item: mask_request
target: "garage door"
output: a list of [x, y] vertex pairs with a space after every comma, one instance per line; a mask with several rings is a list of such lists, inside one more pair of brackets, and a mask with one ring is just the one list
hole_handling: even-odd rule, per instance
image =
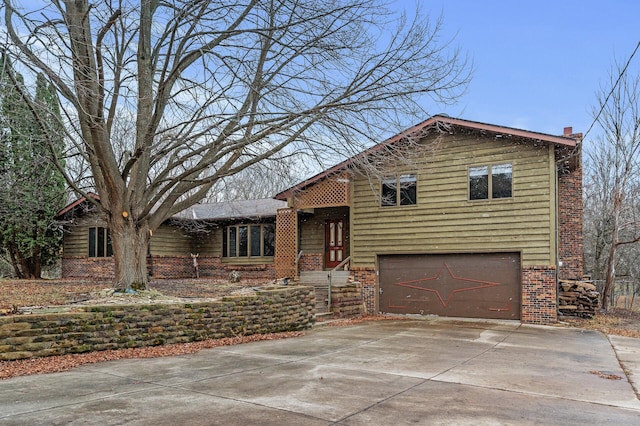
[[483, 254], [409, 255], [399, 255], [379, 256], [380, 308], [381, 312], [392, 313], [434, 315], [457, 317], [505, 319], [520, 319], [520, 257], [518, 253], [489, 253]]

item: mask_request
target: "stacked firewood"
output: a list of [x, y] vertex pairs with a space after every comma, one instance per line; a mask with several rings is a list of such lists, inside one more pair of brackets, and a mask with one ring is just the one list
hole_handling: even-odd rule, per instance
[[560, 314], [564, 315], [577, 316], [585, 318], [592, 318], [595, 314], [599, 306], [600, 294], [593, 283], [587, 281], [571, 280], [559, 280], [559, 305], [558, 309]]

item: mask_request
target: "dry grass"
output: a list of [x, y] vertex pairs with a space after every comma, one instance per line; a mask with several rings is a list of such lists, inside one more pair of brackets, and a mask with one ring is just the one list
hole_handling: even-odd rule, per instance
[[621, 309], [615, 309], [607, 312], [600, 312], [592, 319], [585, 319], [566, 317], [562, 319], [563, 322], [575, 327], [600, 331], [606, 334], [617, 335], [629, 337], [640, 338], [640, 312]]
[[[16, 280], [0, 279], [0, 315], [6, 315], [16, 313], [20, 307], [33, 307], [66, 305], [89, 300], [96, 297], [103, 290], [112, 287], [111, 281], [81, 280]], [[242, 282], [237, 284], [219, 280], [193, 279], [191, 280], [156, 280], [149, 283], [149, 288], [165, 296], [187, 298], [218, 298], [232, 293], [248, 286], [258, 286], [265, 282]]]
[[0, 282], [0, 313], [9, 314], [15, 312], [19, 307], [30, 306], [40, 306], [63, 305], [89, 298], [91, 293], [99, 291], [109, 286], [108, 282], [92, 281], [82, 281], [76, 280], [72, 281], [60, 280], [14, 280], [2, 279]]

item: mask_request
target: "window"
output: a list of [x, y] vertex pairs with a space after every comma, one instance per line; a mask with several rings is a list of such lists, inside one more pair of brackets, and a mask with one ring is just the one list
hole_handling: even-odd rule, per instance
[[112, 244], [109, 229], [101, 227], [89, 227], [89, 257], [108, 257], [113, 255]]
[[275, 224], [257, 224], [255, 225], [235, 225], [224, 228], [223, 235], [223, 257], [231, 258], [234, 257], [253, 257], [274, 256], [275, 252]]
[[405, 174], [397, 176], [384, 178], [381, 184], [381, 206], [414, 205], [417, 203], [417, 179], [415, 174]]
[[488, 190], [489, 186], [488, 171], [489, 170], [488, 166], [482, 166], [480, 167], [473, 167], [469, 168], [469, 196], [470, 200], [488, 199]]
[[500, 164], [498, 165], [478, 166], [469, 168], [469, 200], [478, 200], [512, 198], [512, 164]]

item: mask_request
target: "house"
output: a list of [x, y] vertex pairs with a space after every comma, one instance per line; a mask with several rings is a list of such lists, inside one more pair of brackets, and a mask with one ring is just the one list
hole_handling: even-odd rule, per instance
[[[346, 270], [360, 285], [363, 300], [369, 313], [413, 314], [521, 320], [526, 323], [551, 323], [557, 320], [557, 280], [583, 277], [581, 134], [573, 134], [569, 127], [559, 136], [437, 115], [276, 195], [273, 200], [255, 200], [195, 205], [165, 222], [151, 237], [147, 268], [155, 278], [182, 278], [194, 276], [192, 253], [198, 255], [200, 277], [226, 278], [235, 269], [246, 279], [300, 278], [312, 272]], [[57, 217], [65, 226], [63, 273], [65, 277], [113, 277], [108, 231], [86, 200], [81, 199], [63, 209]]]
[[[197, 204], [164, 222], [151, 237], [147, 259], [148, 272], [155, 278], [195, 278], [194, 257], [196, 256], [199, 277], [226, 279], [231, 271], [238, 271], [243, 279], [274, 279], [275, 221], [277, 208], [286, 207], [286, 202], [273, 199], [261, 199]], [[111, 279], [115, 276], [110, 238], [106, 223], [96, 212], [95, 206], [83, 197], [68, 205], [58, 213], [56, 219], [64, 228], [62, 267], [62, 277], [67, 278], [92, 278]], [[87, 194], [93, 198], [99, 200], [96, 194]]]
[[276, 199], [287, 201], [289, 208], [277, 210], [275, 269], [277, 277], [294, 276], [317, 270], [347, 269], [362, 286], [363, 298], [369, 312], [433, 315], [521, 320], [526, 323], [551, 323], [557, 320], [557, 279], [581, 278], [583, 273], [582, 240], [582, 197], [581, 134], [572, 134], [572, 128], [566, 128], [562, 137], [438, 115], [277, 195]]

